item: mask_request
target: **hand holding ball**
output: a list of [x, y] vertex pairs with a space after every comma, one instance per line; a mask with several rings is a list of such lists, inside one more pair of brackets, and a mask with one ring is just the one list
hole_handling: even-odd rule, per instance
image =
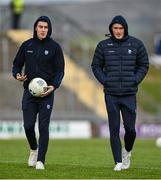
[[42, 93], [46, 92], [47, 90], [47, 85], [46, 81], [41, 78], [35, 78], [31, 80], [29, 84], [29, 91], [33, 96], [37, 97], [41, 97]]

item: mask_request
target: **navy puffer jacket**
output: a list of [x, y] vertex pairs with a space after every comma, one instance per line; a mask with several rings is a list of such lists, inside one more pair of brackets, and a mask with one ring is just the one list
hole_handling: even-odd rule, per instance
[[[133, 37], [128, 35], [128, 26], [126, 20], [121, 16], [116, 16], [114, 18], [109, 26], [110, 34], [111, 32], [111, 37], [98, 43], [94, 55], [92, 65], [92, 70], [94, 74], [97, 79], [104, 87], [105, 93], [115, 95], [121, 95], [136, 94], [138, 89], [138, 85], [144, 78], [148, 70], [149, 64], [148, 56], [145, 47], [141, 41]], [[123, 25], [125, 32], [124, 38], [120, 40], [116, 39], [113, 35], [112, 30], [112, 25], [116, 23]]]

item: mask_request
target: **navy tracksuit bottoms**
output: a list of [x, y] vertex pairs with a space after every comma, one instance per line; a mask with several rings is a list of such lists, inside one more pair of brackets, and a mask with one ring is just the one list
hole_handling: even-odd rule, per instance
[[135, 124], [136, 120], [136, 95], [117, 96], [113, 95], [105, 94], [105, 99], [106, 107], [108, 115], [109, 124], [110, 136], [110, 142], [114, 159], [115, 163], [120, 162], [122, 162], [122, 147], [119, 134], [120, 128], [120, 113], [121, 113], [124, 126], [125, 130], [124, 140], [125, 146], [125, 148], [127, 151], [131, 151], [133, 147], [133, 146], [136, 136]]
[[[54, 97], [54, 93], [51, 93], [51, 94], [47, 96], [42, 98], [40, 97], [34, 97], [30, 94], [28, 90], [24, 90], [24, 92], [22, 102], [22, 106], [24, 123], [24, 127], [26, 136], [30, 146], [30, 149], [35, 150], [38, 148], [38, 156], [37, 161], [45, 162], [45, 156], [48, 148], [49, 134], [49, 126], [50, 118], [52, 110]], [[38, 142], [37, 142], [35, 130], [35, 125], [37, 117], [38, 115], [38, 122], [39, 138]]]

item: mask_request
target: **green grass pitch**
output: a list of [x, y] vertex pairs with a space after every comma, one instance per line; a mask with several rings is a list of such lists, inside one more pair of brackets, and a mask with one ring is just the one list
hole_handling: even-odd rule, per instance
[[134, 178], [139, 179], [143, 178], [148, 179], [157, 179], [161, 178], [161, 149], [157, 148], [154, 140], [142, 139], [137, 139], [132, 154], [132, 161], [130, 169], [118, 172], [114, 172], [113, 169], [114, 165], [110, 147], [108, 139], [92, 139], [84, 140], [76, 139], [74, 140], [50, 140], [48, 152], [46, 158], [45, 170], [43, 171], [28, 167], [27, 162], [29, 151], [28, 145], [26, 140], [0, 140], [0, 179], [22, 179], [20, 178], [27, 179], [109, 179], [124, 179], [128, 178], [132, 179]]

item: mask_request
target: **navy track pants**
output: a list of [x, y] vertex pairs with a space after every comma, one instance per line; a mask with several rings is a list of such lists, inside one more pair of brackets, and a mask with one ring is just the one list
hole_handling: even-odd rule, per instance
[[115, 163], [120, 162], [122, 162], [122, 147], [119, 133], [120, 129], [120, 113], [121, 113], [124, 126], [125, 130], [124, 141], [125, 145], [125, 149], [128, 151], [131, 151], [133, 147], [133, 146], [136, 136], [135, 124], [136, 120], [136, 95], [117, 96], [106, 94], [105, 95], [105, 99], [106, 107], [108, 115], [109, 124], [110, 136], [110, 142], [113, 155]]
[[[35, 150], [36, 150], [38, 146], [38, 157], [37, 161], [45, 162], [45, 156], [48, 148], [49, 134], [49, 126], [50, 118], [52, 110], [54, 97], [54, 93], [51, 93], [51, 94], [47, 96], [42, 98], [40, 97], [34, 97], [30, 94], [28, 90], [24, 90], [24, 92], [22, 102], [22, 106], [24, 123], [24, 127], [26, 136], [30, 146], [30, 149]], [[38, 122], [39, 138], [38, 142], [37, 142], [35, 130], [35, 125], [37, 117], [38, 115]]]

